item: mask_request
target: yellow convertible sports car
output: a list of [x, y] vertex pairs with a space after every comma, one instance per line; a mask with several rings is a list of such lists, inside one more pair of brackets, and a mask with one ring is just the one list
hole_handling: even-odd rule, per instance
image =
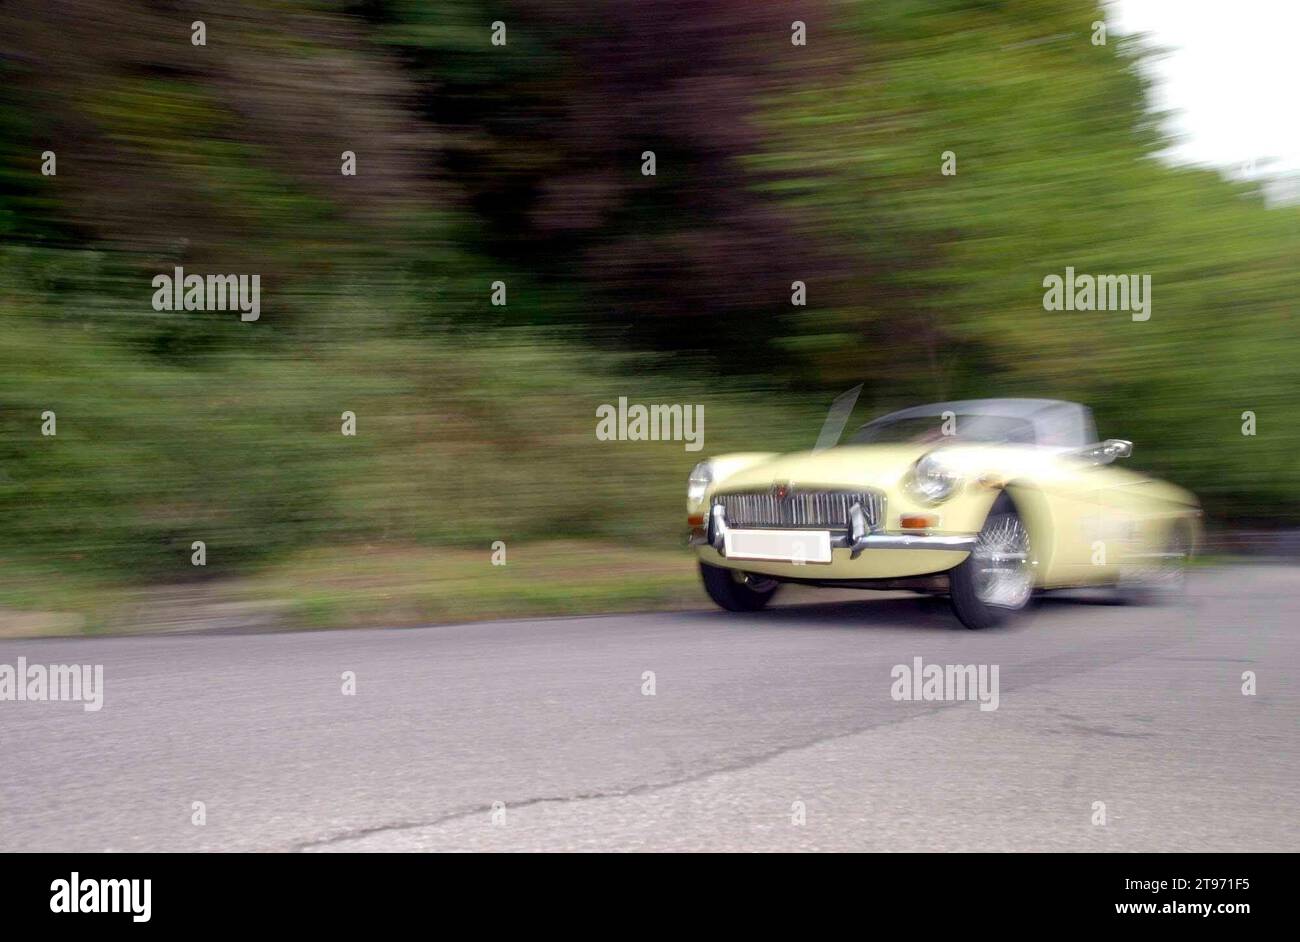
[[1132, 452], [1130, 441], [1097, 441], [1090, 411], [1080, 404], [1044, 399], [983, 399], [925, 405], [888, 414], [861, 427], [846, 443], [797, 454], [743, 453], [722, 455], [698, 464], [689, 476], [687, 514], [706, 592], [720, 607], [737, 612], [763, 608], [783, 583], [846, 588], [904, 589], [948, 593], [959, 620], [969, 628], [991, 627], [1026, 605], [1034, 591], [1087, 586], [1113, 586], [1125, 597], [1147, 600], [1180, 588], [1183, 567], [1201, 539], [1201, 512], [1192, 493], [1112, 464]]

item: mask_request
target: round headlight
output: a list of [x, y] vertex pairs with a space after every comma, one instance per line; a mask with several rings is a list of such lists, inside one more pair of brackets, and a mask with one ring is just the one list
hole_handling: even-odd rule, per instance
[[937, 503], [945, 500], [952, 495], [960, 482], [959, 476], [951, 469], [945, 466], [940, 457], [936, 453], [932, 452], [923, 456], [914, 466], [906, 483], [906, 490], [914, 497], [926, 503]]
[[712, 482], [712, 474], [709, 462], [705, 461], [696, 465], [692, 470], [688, 479], [688, 502], [697, 503], [703, 500], [706, 490]]

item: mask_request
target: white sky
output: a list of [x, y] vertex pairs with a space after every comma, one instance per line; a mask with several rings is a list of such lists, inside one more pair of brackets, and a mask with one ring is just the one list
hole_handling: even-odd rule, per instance
[[1177, 111], [1168, 128], [1182, 142], [1168, 155], [1177, 161], [1225, 167], [1233, 176], [1241, 176], [1244, 162], [1255, 159], [1258, 174], [1300, 171], [1300, 0], [1108, 0], [1108, 24], [1113, 33], [1147, 32], [1148, 43], [1170, 51], [1152, 67], [1157, 82], [1154, 103], [1158, 108]]

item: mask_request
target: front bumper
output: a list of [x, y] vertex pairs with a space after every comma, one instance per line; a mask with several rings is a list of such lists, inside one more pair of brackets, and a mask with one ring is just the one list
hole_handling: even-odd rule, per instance
[[888, 578], [931, 574], [945, 571], [962, 562], [975, 545], [977, 536], [973, 534], [906, 533], [871, 530], [861, 512], [852, 514], [849, 529], [841, 531], [831, 530], [832, 562], [828, 564], [742, 559], [728, 560], [725, 549], [728, 527], [722, 507], [714, 505], [706, 527], [693, 530], [687, 542], [698, 549], [700, 558], [710, 564], [777, 576], [806, 577], [815, 574], [829, 579]]
[[[942, 550], [960, 552], [972, 551], [977, 538], [974, 534], [897, 533], [871, 532], [860, 512], [852, 514], [850, 530], [840, 533], [832, 530], [831, 547], [850, 549], [850, 559], [856, 559], [867, 549], [895, 550]], [[694, 546], [710, 545], [721, 555], [725, 556], [725, 540], [728, 527], [722, 507], [715, 505], [712, 509], [708, 529], [693, 530], [688, 542]]]
[[[832, 537], [831, 547], [849, 549], [852, 559], [858, 558], [864, 550], [872, 549], [887, 550], [941, 550], [967, 553], [973, 549], [977, 538], [973, 535], [960, 535], [909, 533], [873, 533], [854, 539], [848, 535]], [[724, 543], [711, 541], [703, 529], [693, 530], [688, 539], [688, 544], [695, 547], [712, 546], [725, 558]]]

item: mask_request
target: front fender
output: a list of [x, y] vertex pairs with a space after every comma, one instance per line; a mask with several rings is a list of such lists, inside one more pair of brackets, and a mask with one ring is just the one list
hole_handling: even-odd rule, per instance
[[716, 488], [731, 476], [741, 471], [779, 457], [779, 453], [748, 452], [744, 453], [728, 453], [707, 459], [713, 478], [700, 501], [687, 500], [687, 508], [688, 518], [702, 514], [709, 504], [712, 494]]

